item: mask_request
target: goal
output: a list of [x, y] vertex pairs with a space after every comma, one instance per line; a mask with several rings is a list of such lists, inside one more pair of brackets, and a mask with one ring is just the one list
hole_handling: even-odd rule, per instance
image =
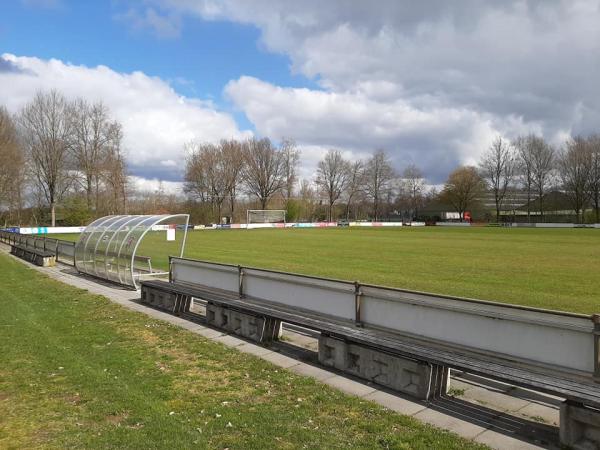
[[270, 224], [285, 224], [286, 214], [286, 210], [247, 210], [247, 229], [253, 228], [268, 227], [273, 226]]

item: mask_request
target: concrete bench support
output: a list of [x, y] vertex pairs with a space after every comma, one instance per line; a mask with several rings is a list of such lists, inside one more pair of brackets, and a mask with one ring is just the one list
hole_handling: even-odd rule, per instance
[[318, 355], [320, 363], [389, 388], [425, 400], [446, 393], [448, 385], [448, 369], [441, 366], [437, 366], [387, 353], [368, 347], [321, 335], [319, 339], [319, 348]]
[[589, 408], [566, 401], [561, 405], [560, 414], [560, 438], [561, 444], [576, 450], [587, 450], [600, 448], [600, 410]]
[[11, 246], [11, 253], [16, 256], [20, 258], [30, 262], [36, 265], [44, 267], [50, 267], [55, 266], [56, 262], [56, 255], [40, 250], [23, 248], [19, 246]]
[[177, 314], [189, 311], [191, 300], [188, 296], [169, 291], [143, 285], [141, 291], [141, 299], [142, 303]]
[[208, 324], [239, 336], [261, 343], [267, 343], [278, 339], [282, 323], [278, 320], [257, 316], [226, 308], [216, 304], [209, 302], [206, 307], [206, 319]]

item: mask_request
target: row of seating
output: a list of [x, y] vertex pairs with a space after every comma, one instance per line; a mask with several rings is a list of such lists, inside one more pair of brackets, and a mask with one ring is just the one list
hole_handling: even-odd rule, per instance
[[11, 244], [11, 254], [21, 258], [39, 266], [48, 267], [54, 266], [56, 263], [56, 256], [55, 252], [30, 247], [20, 244]]
[[[252, 340], [266, 344], [276, 336], [272, 331], [266, 333], [256, 328], [267, 323], [289, 323], [318, 331], [322, 335], [319, 344], [319, 361], [323, 364], [422, 399], [430, 399], [446, 393], [449, 386], [448, 369], [456, 369], [562, 397], [566, 399], [561, 411], [561, 443], [574, 447], [591, 443], [600, 446], [600, 383], [592, 379], [568, 373], [560, 373], [521, 361], [497, 358], [463, 348], [383, 330], [357, 326], [355, 322], [342, 320], [278, 303], [274, 304], [258, 298], [243, 296], [238, 292], [222, 290], [196, 283], [151, 280], [142, 282], [141, 294], [143, 302], [176, 314], [188, 312], [192, 298], [207, 301], [207, 323]], [[253, 326], [243, 326], [243, 316], [253, 318], [245, 321]], [[238, 326], [231, 324], [231, 317], [237, 318]]]

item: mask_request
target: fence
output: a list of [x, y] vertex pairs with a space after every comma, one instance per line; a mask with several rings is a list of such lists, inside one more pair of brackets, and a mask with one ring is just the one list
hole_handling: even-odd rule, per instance
[[56, 239], [43, 236], [26, 235], [8, 231], [0, 231], [0, 242], [10, 245], [23, 245], [30, 248], [48, 251], [52, 251], [56, 253], [56, 260], [62, 263], [74, 266], [75, 252], [75, 242]]
[[446, 345], [465, 347], [485, 355], [513, 360], [587, 377], [600, 378], [600, 316], [594, 316], [538, 309], [491, 302], [427, 294], [366, 284], [286, 273], [274, 271], [172, 257], [170, 277], [172, 282], [194, 283], [234, 292], [270, 303], [294, 307], [304, 311], [355, 322], [369, 328], [387, 330], [430, 340]]

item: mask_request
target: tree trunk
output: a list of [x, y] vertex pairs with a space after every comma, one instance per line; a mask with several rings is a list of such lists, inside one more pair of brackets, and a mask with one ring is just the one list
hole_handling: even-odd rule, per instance
[[91, 212], [92, 206], [92, 181], [90, 177], [86, 177], [86, 198], [88, 210], [90, 210]]
[[538, 192], [539, 196], [539, 205], [541, 222], [545, 222], [544, 216], [543, 201], [542, 195], [543, 193], [541, 190]]
[[528, 186], [527, 191], [527, 219], [528, 223], [531, 223], [530, 209], [531, 195], [531, 190], [530, 186]]
[[378, 197], [376, 194], [374, 197], [374, 221], [378, 221]]
[[56, 221], [55, 208], [55, 204], [53, 201], [50, 206], [51, 206], [51, 226], [54, 227], [56, 226]]

